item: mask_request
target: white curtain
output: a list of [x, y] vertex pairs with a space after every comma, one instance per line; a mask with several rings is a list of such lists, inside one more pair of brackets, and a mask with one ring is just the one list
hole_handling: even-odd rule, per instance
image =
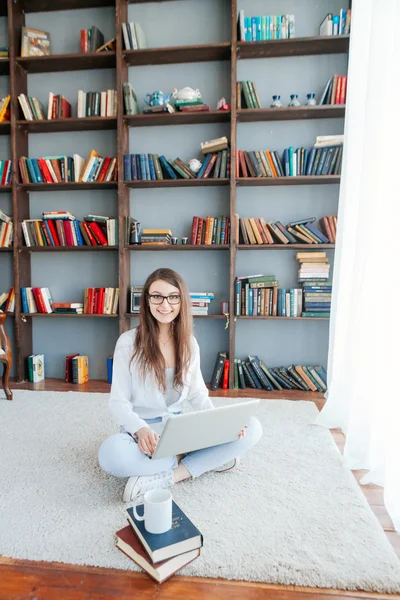
[[384, 487], [384, 502], [396, 529], [400, 530], [400, 240], [400, 0], [353, 0], [343, 165], [338, 214], [338, 227], [333, 279], [333, 290], [329, 345], [327, 402], [315, 423], [332, 428], [339, 428], [347, 435], [344, 454], [345, 464], [352, 469], [368, 469], [361, 483], [375, 483]]

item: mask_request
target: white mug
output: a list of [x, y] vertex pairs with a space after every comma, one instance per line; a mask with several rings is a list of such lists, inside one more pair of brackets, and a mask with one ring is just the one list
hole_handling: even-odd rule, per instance
[[144, 496], [144, 507], [143, 516], [138, 515], [136, 506], [133, 507], [134, 516], [139, 521], [144, 521], [145, 528], [149, 533], [158, 534], [164, 533], [171, 529], [172, 523], [172, 495], [170, 491], [165, 489], [156, 489], [147, 492]]

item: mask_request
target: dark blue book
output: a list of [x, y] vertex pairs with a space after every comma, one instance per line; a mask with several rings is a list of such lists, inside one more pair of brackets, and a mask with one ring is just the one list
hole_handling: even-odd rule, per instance
[[323, 243], [329, 243], [329, 239], [311, 223], [306, 223], [305, 226], [308, 229]]
[[32, 159], [28, 158], [26, 158], [26, 164], [28, 168], [29, 173], [31, 180], [32, 183], [38, 183], [37, 177], [35, 172], [34, 167], [32, 163]]
[[107, 380], [110, 385], [112, 383], [112, 379], [113, 361], [113, 356], [109, 356], [108, 358], [107, 356]]
[[288, 149], [284, 149], [283, 154], [283, 159], [284, 175], [289, 177], [290, 173], [289, 160], [289, 156]]
[[327, 384], [327, 375], [325, 369], [321, 366], [315, 366], [314, 368], [317, 373], [324, 383], [326, 387]]
[[168, 177], [170, 179], [177, 179], [177, 175], [176, 174], [169, 164], [165, 157], [166, 156], [161, 155], [160, 157], [159, 155], [159, 161], [164, 172]]
[[137, 177], [138, 180], [142, 180], [143, 178], [141, 173], [140, 162], [140, 155], [138, 154], [133, 155], [135, 156], [136, 167]]
[[207, 154], [201, 168], [200, 169], [196, 176], [196, 178], [201, 178], [208, 164], [211, 159], [212, 155], [210, 152], [209, 154]]
[[132, 180], [137, 180], [138, 178], [137, 173], [136, 158], [135, 154], [131, 154], [130, 156], [131, 168], [131, 176]]
[[130, 155], [128, 154], [126, 155], [124, 155], [124, 180], [127, 181], [133, 180], [132, 179], [131, 164]]
[[79, 225], [80, 221], [76, 219], [73, 222], [72, 220], [72, 224], [75, 230], [78, 246], [84, 246], [85, 244], [85, 242], [81, 233], [81, 231]]
[[309, 151], [308, 158], [306, 168], [306, 172], [304, 173], [308, 176], [312, 174], [311, 173], [316, 152], [316, 148], [314, 147]]
[[327, 155], [329, 150], [329, 147], [324, 147], [321, 152], [316, 171], [315, 175], [320, 176], [322, 173], [322, 169]]
[[153, 154], [148, 154], [148, 159], [150, 172], [150, 176], [151, 180], [155, 180], [157, 179], [155, 171], [154, 161], [153, 158]]
[[[132, 506], [127, 509], [127, 517], [130, 524], [149, 556], [153, 564], [184, 553], [194, 549], [202, 548], [203, 542], [202, 535], [191, 521], [173, 500], [172, 502], [172, 526], [170, 530], [162, 534], [150, 534], [145, 528], [144, 521], [137, 521], [134, 515]], [[143, 505], [139, 505], [136, 510], [140, 516], [143, 514]]]

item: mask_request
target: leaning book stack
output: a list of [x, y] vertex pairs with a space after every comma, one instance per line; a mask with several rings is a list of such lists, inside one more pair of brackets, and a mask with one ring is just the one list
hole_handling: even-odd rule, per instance
[[329, 261], [325, 252], [298, 252], [295, 259], [299, 262], [300, 266], [298, 271], [299, 281], [303, 286], [303, 308], [302, 317], [307, 318], [329, 318], [331, 309], [332, 284], [328, 281], [330, 268]]
[[171, 245], [172, 235], [172, 231], [169, 229], [143, 229], [143, 232], [141, 236], [141, 243], [144, 245], [148, 244], [155, 245]]
[[[158, 583], [162, 583], [182, 568], [200, 556], [200, 549], [204, 543], [200, 531], [173, 500], [172, 505], [172, 528], [164, 534], [149, 534], [145, 528], [143, 521], [139, 521], [135, 518], [132, 507], [127, 509], [127, 517], [129, 525], [116, 532], [116, 546]], [[140, 515], [143, 511], [143, 505], [138, 505], [137, 510]]]
[[6, 292], [0, 293], [0, 311], [1, 311], [5, 313], [14, 313], [15, 309], [15, 291], [13, 287], [9, 289], [9, 292]]
[[208, 315], [209, 306], [211, 301], [215, 299], [214, 293], [210, 292], [190, 292], [190, 298], [192, 310], [192, 316], [201, 316]]

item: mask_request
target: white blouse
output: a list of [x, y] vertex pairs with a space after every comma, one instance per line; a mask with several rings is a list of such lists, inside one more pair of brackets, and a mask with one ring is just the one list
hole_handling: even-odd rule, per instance
[[117, 342], [114, 354], [112, 383], [109, 404], [110, 409], [118, 425], [122, 426], [127, 432], [134, 434], [138, 429], [148, 426], [144, 420], [159, 417], [167, 417], [169, 413], [182, 412], [185, 400], [189, 401], [194, 410], [202, 410], [214, 407], [210, 398], [200, 370], [200, 351], [196, 339], [192, 336], [192, 357], [185, 383], [175, 403], [167, 405], [165, 394], [159, 388], [153, 375], [147, 375], [145, 380], [141, 379], [136, 361], [131, 361], [133, 350], [133, 344], [136, 333], [136, 328], [122, 334]]

